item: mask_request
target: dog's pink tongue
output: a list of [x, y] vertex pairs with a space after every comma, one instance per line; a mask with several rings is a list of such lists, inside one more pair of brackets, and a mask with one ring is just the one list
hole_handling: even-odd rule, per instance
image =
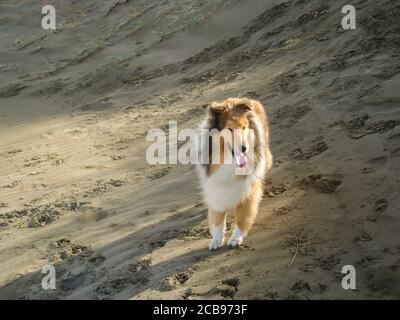
[[235, 159], [236, 165], [240, 168], [244, 168], [247, 164], [247, 160], [243, 153], [239, 154], [241, 155], [235, 155]]

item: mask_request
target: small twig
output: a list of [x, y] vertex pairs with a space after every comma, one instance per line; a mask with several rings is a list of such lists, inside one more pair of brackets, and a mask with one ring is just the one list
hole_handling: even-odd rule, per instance
[[296, 237], [296, 249], [294, 254], [290, 262], [286, 268], [286, 272], [288, 270], [293, 263], [298, 253], [299, 249], [299, 238], [298, 234], [294, 231], [289, 222], [287, 218], [284, 219], [288, 227], [290, 232]]
[[293, 263], [298, 253], [299, 247], [299, 242], [297, 238], [296, 248], [295, 252], [290, 262], [286, 268], [287, 271]]

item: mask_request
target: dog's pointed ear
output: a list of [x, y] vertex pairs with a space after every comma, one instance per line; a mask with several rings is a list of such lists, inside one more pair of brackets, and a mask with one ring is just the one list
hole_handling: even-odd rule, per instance
[[229, 111], [229, 107], [224, 104], [214, 102], [212, 103], [206, 107], [208, 113], [212, 116], [218, 116], [225, 112]]
[[236, 109], [241, 113], [243, 113], [243, 114], [248, 112], [252, 110], [250, 106], [248, 104], [242, 103], [243, 104], [236, 105]]

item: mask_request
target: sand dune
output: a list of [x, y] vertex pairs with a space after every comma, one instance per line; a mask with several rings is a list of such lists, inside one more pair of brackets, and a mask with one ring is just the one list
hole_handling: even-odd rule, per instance
[[[0, 7], [0, 298], [28, 299], [400, 299], [400, 225], [399, 178], [400, 97], [398, 91], [400, 80], [400, 4], [396, 1], [357, 0], [357, 29], [345, 31], [340, 26], [344, 1], [303, 0], [273, 1], [251, 0], [177, 1], [53, 1], [57, 11], [57, 31], [45, 31], [40, 27], [41, 7], [36, 1], [4, 0]], [[246, 96], [261, 100], [271, 119], [271, 146], [275, 162], [268, 177], [257, 223], [241, 248], [208, 252], [207, 210], [202, 203], [195, 172], [191, 166], [177, 165], [154, 166], [146, 162], [146, 132], [152, 128], [165, 129], [171, 120], [178, 121], [179, 128], [193, 128], [203, 117], [203, 105], [231, 96]], [[41, 267], [53, 264], [57, 272], [57, 290], [42, 290]], [[357, 272], [357, 290], [342, 290], [343, 265], [355, 265]]]

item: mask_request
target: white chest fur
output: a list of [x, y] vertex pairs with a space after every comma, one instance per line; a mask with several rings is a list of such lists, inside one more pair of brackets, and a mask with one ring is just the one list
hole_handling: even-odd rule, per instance
[[209, 208], [216, 211], [223, 212], [233, 208], [251, 191], [252, 184], [254, 180], [252, 176], [245, 177], [236, 175], [234, 167], [231, 165], [221, 165], [219, 169], [215, 173], [208, 177], [203, 176], [202, 183], [203, 183], [204, 199]]

